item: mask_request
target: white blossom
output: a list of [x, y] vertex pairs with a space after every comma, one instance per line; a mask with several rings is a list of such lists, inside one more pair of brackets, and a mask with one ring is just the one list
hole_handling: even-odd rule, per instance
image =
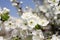
[[8, 22], [6, 22], [5, 25], [6, 27], [14, 29], [16, 28], [15, 23], [14, 23], [10, 21]]
[[[47, 26], [48, 28], [51, 27], [51, 25], [53, 21], [55, 23], [56, 22], [56, 26], [60, 26], [58, 25], [60, 23], [60, 19], [58, 19], [57, 14], [60, 14], [60, 4], [58, 5], [59, 2], [60, 2], [60, 0], [44, 0], [43, 4], [42, 5], [39, 5], [39, 3], [37, 3], [37, 2], [40, 2], [40, 0], [39, 0], [36, 2], [36, 0], [34, 0], [36, 4], [36, 8], [35, 11], [33, 10], [34, 9], [29, 7], [29, 6], [26, 6], [26, 9], [24, 11], [20, 9], [23, 2], [21, 1], [19, 2], [17, 0], [10, 0], [11, 1], [13, 6], [17, 7], [18, 10], [18, 13], [20, 13], [20, 11], [22, 11], [22, 15], [19, 18], [15, 18], [15, 17], [10, 16], [8, 20], [3, 22], [4, 23], [4, 27], [5, 27], [6, 33], [8, 36], [16, 37], [17, 35], [20, 36], [22, 38], [22, 40], [25, 40], [25, 38], [28, 40], [27, 38], [28, 38], [28, 36], [31, 36], [32, 35], [32, 40], [44, 40], [45, 39], [43, 33], [45, 33], [45, 32], [42, 32], [42, 30], [39, 29], [39, 25], [40, 25], [41, 27], [44, 27]], [[2, 20], [2, 18], [5, 18], [5, 17], [1, 17], [1, 14], [3, 14], [3, 13], [9, 13], [11, 11], [5, 7], [3, 9], [0, 8], [0, 19]], [[56, 36], [56, 35], [52, 35], [52, 37], [51, 40], [60, 40], [60, 35], [59, 36]], [[3, 36], [0, 36], [0, 40], [5, 40]], [[1, 26], [2, 21], [0, 21], [0, 26]], [[36, 28], [36, 26], [38, 26], [37, 29], [33, 29]], [[0, 28], [0, 32], [2, 29]], [[51, 18], [54, 18], [51, 20]], [[45, 29], [45, 28], [42, 28], [42, 29]], [[8, 34], [11, 34], [11, 35], [8, 35]], [[48, 23], [50, 22], [51, 24]], [[19, 3], [21, 4], [19, 5]], [[50, 35], [48, 35], [49, 37]], [[39, 24], [37, 25], [37, 24]], [[35, 12], [36, 11], [36, 12]], [[3, 15], [2, 15], [3, 16]], [[59, 15], [58, 15], [59, 16]], [[51, 22], [50, 22], [51, 21]], [[48, 24], [49, 24], [49, 25]], [[12, 31], [11, 30], [12, 30]], [[49, 31], [49, 30], [48, 30]], [[11, 31], [11, 32], [10, 31]], [[10, 32], [10, 33], [9, 33]], [[46, 35], [47, 35], [47, 34]], [[47, 40], [47, 39], [46, 40]]]
[[23, 30], [27, 30], [28, 28], [28, 26], [26, 20], [21, 19], [17, 19], [16, 21], [16, 25]]
[[5, 7], [3, 8], [3, 12], [10, 12], [10, 10]]
[[27, 23], [28, 21], [28, 25], [31, 29], [32, 28], [36, 27], [34, 26], [37, 25], [37, 21], [36, 18], [32, 18], [28, 19]]
[[26, 19], [28, 19], [32, 17], [34, 15], [30, 12], [26, 12], [22, 14], [24, 15], [21, 16], [21, 18]]
[[44, 12], [47, 12], [47, 7], [41, 6], [39, 6], [39, 9]]
[[9, 29], [9, 28], [14, 29], [17, 27], [16, 24], [15, 20], [12, 20], [15, 18], [12, 19], [11, 17], [9, 20], [4, 22], [5, 27]]
[[8, 12], [9, 14], [10, 10], [8, 8], [4, 7], [2, 11], [2, 8], [0, 11], [0, 15], [4, 13], [7, 13]]
[[47, 26], [49, 22], [47, 19], [43, 18], [38, 20], [38, 24], [42, 26]]

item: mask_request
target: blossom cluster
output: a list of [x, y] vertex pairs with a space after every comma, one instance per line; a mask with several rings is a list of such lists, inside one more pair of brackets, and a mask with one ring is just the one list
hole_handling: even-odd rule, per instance
[[17, 8], [18, 12], [20, 17], [18, 18], [10, 16], [9, 13], [10, 12], [9, 9], [8, 9], [4, 7], [3, 9], [0, 9], [0, 27], [1, 25], [0, 30], [0, 40], [60, 40], [60, 1], [58, 0], [45, 0], [43, 1], [43, 5], [39, 5], [38, 1], [40, 0], [35, 1], [37, 0], [33, 0], [36, 5], [35, 9], [29, 8], [31, 7], [26, 7], [26, 9], [27, 10], [23, 11], [21, 5], [23, 3], [21, 0], [20, 4], [17, 0], [11, 0], [13, 6]]

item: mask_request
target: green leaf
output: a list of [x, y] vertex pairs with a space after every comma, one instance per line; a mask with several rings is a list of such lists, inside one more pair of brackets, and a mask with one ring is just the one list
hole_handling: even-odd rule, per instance
[[40, 30], [44, 29], [38, 24], [37, 24], [34, 29], [42, 29]]
[[9, 17], [8, 13], [5, 13], [1, 15], [1, 21], [6, 21], [10, 18]]

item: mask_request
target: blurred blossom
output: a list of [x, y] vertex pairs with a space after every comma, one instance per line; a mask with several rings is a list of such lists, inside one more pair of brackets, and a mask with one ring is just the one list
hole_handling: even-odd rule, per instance
[[59, 0], [46, 0], [52, 5], [58, 5]]
[[25, 12], [32, 12], [33, 11], [31, 7], [27, 6], [26, 5]]
[[14, 0], [9, 0], [12, 2]]
[[9, 27], [5, 27], [5, 28], [8, 33], [11, 29]]
[[0, 36], [0, 40], [4, 40], [2, 36]]
[[26, 6], [26, 10], [27, 9], [30, 7]]
[[19, 8], [18, 11], [21, 11]]
[[54, 19], [57, 19], [57, 16], [55, 16]]
[[16, 0], [9, 0], [12, 2], [16, 2]]
[[12, 3], [13, 6], [17, 6], [17, 3]]
[[55, 12], [56, 16], [58, 14], [60, 14], [60, 6], [56, 6], [56, 10]]
[[[17, 17], [13, 17], [9, 15], [10, 10], [9, 9], [5, 7], [2, 9], [0, 8], [0, 26], [1, 26], [1, 24], [4, 24], [4, 27], [5, 27], [6, 33], [9, 37], [11, 39], [10, 37], [15, 37], [16, 38], [16, 40], [18, 39], [19, 40], [18, 37], [15, 36], [19, 36], [19, 37], [22, 37], [19, 39], [26, 40], [27, 39], [28, 40], [29, 37], [28, 36], [31, 36], [32, 40], [44, 40], [44, 39], [47, 40], [47, 38], [50, 40], [51, 39], [51, 40], [60, 40], [59, 38], [60, 38], [59, 36], [56, 36], [55, 34], [52, 33], [55, 32], [55, 29], [56, 29], [56, 32], [60, 31], [59, 26], [60, 26], [60, 5], [59, 5], [60, 3], [59, 2], [60, 0], [42, 0], [43, 3], [43, 5], [40, 5], [40, 2], [41, 0], [33, 0], [36, 6], [35, 6], [35, 9], [31, 8], [29, 6], [26, 6], [25, 11], [22, 10], [22, 4], [23, 4], [23, 1], [18, 2], [17, 0], [10, 0], [13, 6], [17, 8], [17, 11], [18, 11], [19, 15], [21, 17], [17, 18]], [[0, 36], [0, 40], [3, 40], [4, 39], [4, 37]], [[44, 33], [46, 33], [46, 35], [43, 35]], [[52, 38], [49, 38], [50, 36], [52, 36]], [[48, 34], [48, 33], [51, 33], [51, 35]], [[20, 14], [22, 14], [21, 16]], [[52, 27], [52, 29], [50, 27]], [[45, 36], [47, 36], [47, 38]], [[3, 28], [3, 26], [2, 27]], [[1, 29], [0, 30], [1, 31]], [[9, 18], [9, 19], [8, 18]], [[7, 20], [8, 19], [8, 20]], [[0, 27], [1, 28], [1, 27]], [[36, 28], [36, 29], [35, 29]], [[58, 35], [58, 34], [57, 34]], [[9, 35], [10, 35], [10, 36]]]
[[32, 40], [44, 40], [44, 38], [43, 34], [41, 30], [37, 30], [32, 32], [33, 35]]
[[11, 36], [14, 37], [16, 37], [18, 34], [18, 30], [14, 29], [12, 32]]
[[24, 1], [20, 1], [21, 5], [23, 2]]
[[58, 37], [58, 40], [60, 40], [60, 36], [56, 36]]
[[52, 39], [50, 40], [58, 40], [57, 36], [56, 35], [52, 35]]

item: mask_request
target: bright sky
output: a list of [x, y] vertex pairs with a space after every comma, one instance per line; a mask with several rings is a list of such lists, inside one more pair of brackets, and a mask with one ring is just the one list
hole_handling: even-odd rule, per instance
[[[16, 9], [13, 5], [12, 7], [10, 0], [0, 0], [0, 6], [1, 8], [6, 7], [9, 9], [10, 9], [10, 15], [16, 17], [18, 17], [16, 13], [17, 13]], [[17, 0], [19, 1], [23, 1], [23, 6], [22, 4], [23, 9], [28, 5], [33, 8], [34, 8], [34, 2], [33, 4], [32, 0]]]

